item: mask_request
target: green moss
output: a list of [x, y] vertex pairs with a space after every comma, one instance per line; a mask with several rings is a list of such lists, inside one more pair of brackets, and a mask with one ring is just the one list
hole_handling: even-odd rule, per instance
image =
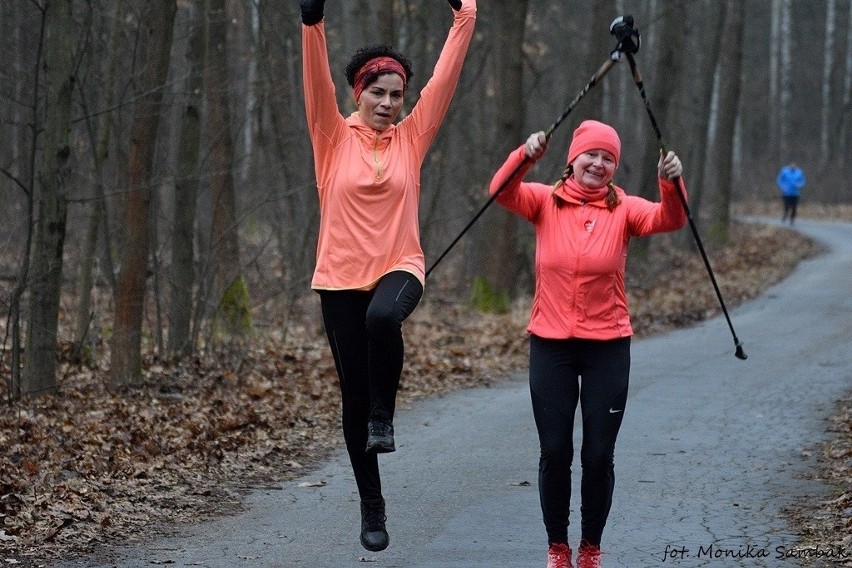
[[509, 293], [505, 290], [495, 290], [491, 284], [482, 276], [478, 276], [474, 279], [471, 297], [471, 306], [480, 312], [487, 313], [503, 314], [509, 312]]
[[250, 297], [244, 276], [238, 276], [231, 283], [224, 292], [218, 306], [215, 320], [217, 333], [229, 336], [242, 337], [252, 335], [254, 331], [250, 308]]

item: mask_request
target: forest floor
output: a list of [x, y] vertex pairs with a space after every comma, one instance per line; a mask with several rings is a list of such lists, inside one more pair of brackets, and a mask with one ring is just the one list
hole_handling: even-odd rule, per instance
[[[103, 545], [137, 543], [185, 524], [239, 511], [246, 491], [306, 475], [343, 443], [339, 430], [339, 394], [333, 364], [313, 306], [306, 306], [306, 316], [263, 328], [250, 342], [212, 346], [185, 360], [170, 363], [146, 354], [143, 385], [118, 394], [108, 389], [107, 354], [102, 350], [89, 365], [71, 360], [70, 349], [62, 353], [59, 394], [3, 404], [0, 415], [0, 564], [47, 567], [52, 559], [86, 554]], [[405, 325], [406, 363], [398, 403], [401, 409], [419, 399], [469, 387], [488, 387], [527, 365], [526, 321], [530, 299], [516, 303], [509, 314], [482, 314], [463, 306], [437, 304], [426, 299]], [[641, 270], [632, 271], [628, 284], [634, 329], [640, 337], [694, 324], [719, 313], [718, 302], [699, 254], [656, 245]], [[800, 260], [820, 253], [820, 246], [785, 228], [735, 223], [729, 245], [708, 254], [728, 309], [758, 295], [790, 273]], [[851, 546], [852, 525], [852, 392], [848, 393], [826, 426], [831, 441], [811, 450], [821, 456], [820, 467], [811, 474], [839, 489], [838, 498], [805, 504], [786, 513], [792, 527], [807, 544]], [[852, 221], [852, 207], [801, 207], [801, 218], [838, 218]], [[777, 215], [776, 208], [760, 211], [751, 206], [739, 213]], [[8, 361], [1, 361], [0, 376], [9, 376]], [[8, 385], [0, 384], [2, 400], [9, 399]]]

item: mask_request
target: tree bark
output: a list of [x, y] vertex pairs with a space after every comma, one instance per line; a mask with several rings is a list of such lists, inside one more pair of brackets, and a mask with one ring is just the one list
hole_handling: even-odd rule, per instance
[[[99, 236], [103, 235], [105, 254], [105, 258], [111, 259], [108, 224], [104, 186], [106, 182], [104, 169], [109, 153], [113, 130], [114, 112], [110, 111], [103, 115], [96, 130], [92, 125], [92, 120], [87, 117], [87, 125], [90, 139], [93, 143], [91, 149], [95, 183], [94, 193], [96, 197], [90, 202], [87, 232], [83, 245], [82, 256], [78, 275], [75, 344], [76, 355], [77, 359], [84, 357], [86, 339], [92, 340], [90, 327], [93, 317], [91, 310], [91, 299], [94, 282], [93, 274], [98, 247]], [[122, 27], [121, 18], [124, 8], [124, 0], [116, 0], [112, 6], [112, 24], [106, 56], [107, 63], [102, 84], [103, 104], [104, 108], [111, 109], [114, 103], [118, 58], [118, 41]], [[112, 263], [108, 262], [102, 268], [109, 281], [114, 284]]]
[[[595, 0], [591, 3], [592, 19], [591, 32], [582, 66], [583, 71], [582, 75], [583, 81], [588, 81], [602, 64], [612, 48], [612, 36], [608, 34], [609, 26], [612, 21], [612, 14], [616, 13], [614, 0]], [[584, 105], [583, 115], [597, 120], [603, 120], [611, 123], [611, 119], [604, 115], [608, 77], [606, 78], [597, 93], [590, 95]]]
[[831, 88], [832, 80], [832, 72], [834, 65], [834, 41], [836, 24], [835, 20], [836, 14], [836, 0], [826, 0], [825, 34], [823, 51], [822, 98], [822, 105], [820, 135], [820, 147], [821, 153], [820, 169], [824, 168], [828, 161], [830, 153], [830, 120], [832, 112]]
[[153, 162], [163, 89], [167, 76], [176, 7], [175, 0], [147, 0], [148, 13], [140, 21], [146, 36], [145, 57], [146, 64], [140, 83], [140, 94], [135, 103], [128, 171], [128, 189], [126, 197], [124, 222], [127, 234], [127, 241], [122, 260], [115, 302], [115, 316], [110, 375], [111, 385], [119, 388], [137, 384], [141, 379], [141, 335], [150, 240], [150, 225], [149, 214], [154, 183], [152, 179]]
[[397, 0], [379, 0], [379, 6], [377, 16], [377, 24], [379, 32], [379, 42], [393, 46], [397, 46], [396, 17], [396, 8]]
[[[686, 96], [686, 109], [682, 126], [684, 137], [680, 155], [684, 165], [686, 180], [689, 186], [689, 206], [695, 220], [700, 220], [705, 184], [705, 170], [711, 114], [708, 110], [713, 104], [713, 88], [688, 89]], [[691, 27], [689, 36], [693, 43], [688, 49], [696, 61], [695, 85], [713, 85], [719, 58], [720, 40], [719, 30], [722, 26], [724, 11], [724, 3], [712, 1], [695, 19], [693, 10], [689, 21], [698, 29]], [[680, 242], [681, 246], [692, 241], [692, 235], [684, 231]]]
[[[33, 76], [29, 81], [25, 80], [16, 81], [15, 100], [26, 100], [24, 94], [29, 88], [32, 104], [25, 106], [30, 118], [25, 118], [22, 110], [18, 116], [26, 128], [21, 128], [15, 144], [20, 150], [18, 171], [11, 172], [4, 170], [4, 174], [17, 184], [22, 191], [25, 202], [23, 206], [26, 213], [22, 232], [24, 236], [16, 282], [9, 299], [9, 327], [11, 331], [11, 360], [10, 399], [18, 399], [21, 395], [22, 372], [21, 357], [21, 307], [28, 284], [35, 227], [35, 194], [36, 172], [38, 165], [38, 133], [43, 129], [40, 121], [39, 102], [41, 98], [41, 62], [45, 32], [45, 13], [41, 11], [39, 21], [39, 31], [33, 43], [37, 54], [33, 63], [34, 71]], [[23, 67], [23, 54], [30, 38], [30, 34], [18, 33], [15, 37], [15, 46], [19, 56], [18, 64]], [[19, 20], [19, 28], [24, 26], [31, 27], [20, 5], [16, 4], [17, 9], [14, 14]], [[23, 147], [28, 147], [26, 153]]]
[[195, 280], [194, 227], [196, 216], [199, 183], [198, 174], [202, 106], [204, 46], [203, 1], [197, 0], [189, 6], [190, 14], [188, 20], [191, 30], [186, 55], [187, 76], [184, 90], [185, 98], [178, 152], [177, 176], [174, 199], [174, 216], [169, 303], [169, 327], [167, 349], [172, 355], [189, 355], [192, 351], [191, 326]]
[[[781, 35], [782, 5], [781, 0], [770, 0], [770, 8], [771, 12], [770, 21], [769, 48], [769, 102], [772, 107], [778, 108], [780, 104], [781, 78]], [[769, 134], [770, 146], [775, 154], [779, 150], [781, 137], [780, 112], [771, 112], [769, 119]]]
[[724, 244], [728, 239], [730, 220], [731, 193], [733, 180], [732, 157], [741, 86], [741, 74], [743, 31], [744, 4], [739, 1], [726, 5], [724, 23], [721, 40], [722, 44], [720, 55], [718, 83], [718, 114], [715, 137], [711, 150], [714, 166], [711, 170], [711, 184], [718, 189], [711, 204], [712, 214], [708, 228], [708, 235], [711, 243]]
[[779, 70], [778, 74], [779, 86], [778, 116], [779, 126], [779, 136], [778, 147], [782, 162], [790, 159], [790, 140], [792, 93], [793, 89], [792, 84], [792, 13], [791, 0], [781, 0], [780, 13], [780, 25]]
[[[678, 131], [678, 121], [676, 95], [680, 90], [684, 65], [684, 53], [686, 42], [684, 23], [687, 17], [686, 6], [682, 3], [666, 4], [659, 30], [665, 30], [665, 34], [657, 38], [654, 43], [657, 47], [655, 63], [651, 71], [654, 79], [652, 86], [645, 82], [645, 87], [655, 118], [668, 146], [676, 152], [681, 152], [677, 139], [682, 133]], [[660, 151], [660, 144], [649, 124], [647, 140], [641, 150], [641, 160], [636, 166], [639, 172], [632, 178], [640, 180], [636, 190], [639, 195], [654, 201], [659, 200], [657, 167]], [[631, 243], [631, 254], [640, 259], [647, 255], [650, 239], [637, 239]], [[622, 149], [622, 161], [626, 160]]]
[[[494, 55], [496, 95], [495, 139], [494, 150], [497, 156], [506, 156], [510, 149], [520, 144], [529, 133], [523, 132], [526, 109], [524, 91], [523, 46], [528, 0], [511, 0], [494, 5], [496, 24], [494, 31]], [[483, 249], [484, 253], [483, 274], [489, 298], [484, 306], [477, 300], [479, 307], [499, 311], [508, 309], [508, 299], [513, 295], [518, 271], [519, 259], [516, 253], [516, 226], [518, 221], [513, 214], [498, 206], [493, 208], [485, 218]]]
[[208, 106], [208, 137], [210, 144], [210, 188], [213, 211], [211, 235], [211, 244], [215, 278], [214, 291], [217, 308], [216, 319], [228, 333], [239, 335], [243, 332], [241, 324], [230, 317], [231, 311], [222, 305], [226, 290], [241, 276], [240, 255], [237, 227], [236, 202], [233, 178], [234, 146], [231, 128], [231, 118], [228, 84], [228, 38], [227, 31], [228, 21], [225, 0], [207, 0], [207, 16], [208, 28], [206, 52], [206, 91]]
[[21, 394], [42, 395], [56, 390], [57, 332], [67, 214], [67, 183], [69, 160], [71, 156], [70, 119], [74, 80], [74, 69], [72, 55], [72, 0], [58, 0], [45, 5], [44, 74], [46, 87], [44, 145], [42, 166], [38, 174], [39, 206], [33, 254], [34, 269], [30, 275], [29, 321], [25, 352], [26, 358], [21, 383]]
[[[849, 140], [852, 135], [852, 16], [852, 8], [850, 6], [847, 30], [842, 101], [840, 115], [837, 142], [837, 147], [835, 151], [836, 162], [849, 163], [852, 159], [852, 145]], [[840, 189], [832, 198], [838, 198], [843, 194]]]

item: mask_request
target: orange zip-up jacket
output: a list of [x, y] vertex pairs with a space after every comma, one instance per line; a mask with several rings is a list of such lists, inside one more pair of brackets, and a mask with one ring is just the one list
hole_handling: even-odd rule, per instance
[[[629, 239], [633, 236], [643, 236], [680, 229], [687, 221], [685, 210], [676, 194], [677, 188], [672, 181], [659, 179], [660, 203], [652, 202], [637, 196], [628, 195], [620, 188], [616, 188], [621, 203], [612, 211], [608, 210], [604, 200], [586, 203], [573, 199], [559, 189], [554, 193], [551, 185], [521, 181], [534, 162], [529, 160], [496, 199], [501, 205], [534, 224], [536, 240], [535, 269], [535, 289], [528, 332], [542, 338], [555, 339], [580, 338], [598, 340], [607, 340], [631, 336], [633, 332], [629, 315], [624, 279]], [[524, 160], [524, 146], [513, 152], [491, 180], [490, 193], [494, 194], [508, 177]]]
[[328, 59], [324, 23], [302, 27], [304, 93], [308, 127], [313, 148], [320, 209], [320, 222], [315, 269], [311, 288], [328, 290], [371, 289], [387, 273], [398, 270], [411, 272], [425, 285], [425, 264], [419, 229], [420, 170], [427, 151], [435, 137], [452, 99], [474, 29], [476, 10], [476, 0], [467, 0], [459, 11], [454, 13], [454, 21], [430, 79], [410, 113], [403, 120], [380, 133], [363, 123], [357, 111], [344, 119], [338, 108]]

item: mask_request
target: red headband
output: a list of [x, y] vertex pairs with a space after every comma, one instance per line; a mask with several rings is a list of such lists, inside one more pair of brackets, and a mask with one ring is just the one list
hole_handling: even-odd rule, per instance
[[403, 89], [405, 89], [407, 82], [405, 69], [400, 62], [393, 58], [388, 56], [381, 56], [369, 60], [361, 67], [355, 75], [353, 89], [356, 102], [360, 100], [360, 96], [364, 88], [379, 76], [386, 73], [396, 73], [402, 78], [403, 84]]

